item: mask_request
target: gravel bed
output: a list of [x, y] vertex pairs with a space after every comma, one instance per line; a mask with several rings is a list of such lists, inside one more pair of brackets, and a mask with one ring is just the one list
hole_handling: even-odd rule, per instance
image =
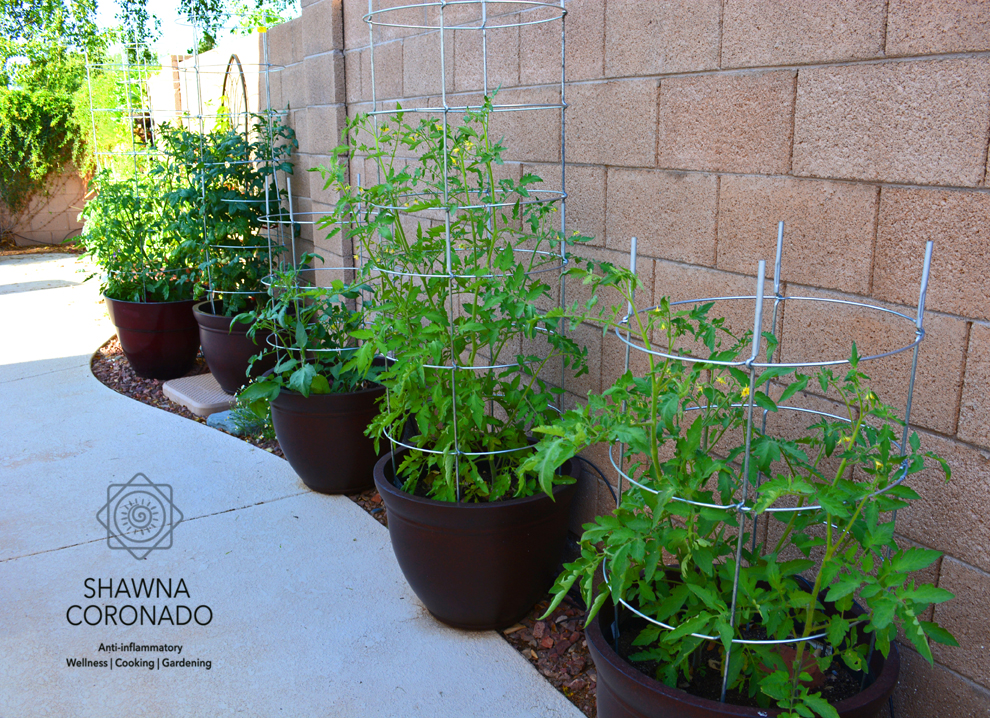
[[[541, 602], [519, 623], [502, 631], [502, 636], [517, 650], [554, 686], [589, 718], [596, 715], [595, 687], [597, 678], [583, 634], [584, 610], [568, 597], [546, 620], [539, 620], [551, 602], [549, 597]], [[113, 337], [96, 351], [91, 362], [92, 373], [104, 384], [115, 391], [147, 404], [204, 424], [205, 418], [197, 416], [164, 396], [161, 381], [141, 378], [134, 373], [122, 352], [117, 338]], [[387, 526], [387, 512], [377, 489], [347, 496], [383, 525]], [[236, 437], [282, 458], [283, 454], [277, 440], [259, 435]], [[195, 368], [186, 376], [193, 376], [209, 371], [201, 355]]]

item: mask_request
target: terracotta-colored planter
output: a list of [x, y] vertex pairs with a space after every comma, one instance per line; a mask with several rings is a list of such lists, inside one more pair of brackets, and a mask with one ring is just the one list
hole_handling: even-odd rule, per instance
[[[605, 635], [612, 637], [613, 608], [610, 601], [606, 603], [586, 630], [586, 638], [597, 672], [597, 718], [763, 718], [775, 715], [780, 711], [731, 705], [693, 696], [683, 691], [669, 687], [643, 674], [618, 655]], [[879, 651], [874, 652], [870, 672], [877, 678], [864, 691], [834, 706], [842, 718], [874, 718], [885, 704], [896, 686], [899, 670], [899, 656], [896, 645], [892, 645], [888, 658], [884, 659]]]
[[373, 441], [363, 433], [377, 413], [376, 400], [385, 394], [385, 387], [375, 386], [361, 391], [343, 394], [302, 395], [283, 388], [271, 405], [272, 418], [277, 439], [288, 462], [308, 487], [318, 492], [331, 494], [358, 493], [374, 486], [373, 472], [378, 458]]
[[[248, 380], [247, 373], [250, 358], [268, 347], [265, 336], [256, 336], [253, 340], [247, 336], [249, 325], [239, 322], [233, 322], [233, 318], [214, 314], [209, 300], [196, 304], [192, 309], [199, 328], [199, 335], [204, 355], [211, 372], [223, 390], [229, 394], [235, 394]], [[270, 354], [263, 359], [256, 362], [252, 368], [252, 376], [256, 378], [275, 365], [275, 356]]]
[[[375, 465], [375, 482], [386, 506], [392, 547], [407, 582], [429, 611], [442, 622], [458, 628], [480, 630], [504, 628], [520, 620], [546, 593], [557, 574], [567, 532], [569, 510], [577, 485], [555, 486], [553, 500], [545, 494], [491, 503], [457, 504], [416, 497], [393, 485], [393, 465], [391, 452]], [[571, 461], [562, 468], [564, 474], [573, 476], [577, 465]]]
[[195, 300], [187, 300], [172, 302], [129, 302], [104, 297], [110, 318], [115, 327], [124, 354], [136, 373], [141, 377], [166, 380], [183, 376], [194, 367], [200, 343], [199, 330], [192, 311]]

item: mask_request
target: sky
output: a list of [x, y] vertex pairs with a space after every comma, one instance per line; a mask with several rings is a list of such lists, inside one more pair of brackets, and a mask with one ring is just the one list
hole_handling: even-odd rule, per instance
[[[178, 19], [178, 2], [166, 0], [149, 0], [148, 5], [149, 13], [158, 17], [161, 21], [162, 37], [152, 46], [161, 54], [183, 53], [194, 45], [194, 29]], [[99, 0], [97, 8], [97, 24], [102, 28], [107, 28], [119, 24], [116, 18], [119, 8], [114, 0]]]

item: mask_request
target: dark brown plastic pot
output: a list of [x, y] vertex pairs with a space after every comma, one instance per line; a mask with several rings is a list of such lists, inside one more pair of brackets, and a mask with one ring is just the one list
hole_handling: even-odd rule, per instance
[[283, 388], [271, 405], [272, 418], [277, 439], [288, 462], [308, 487], [321, 493], [336, 494], [361, 492], [374, 486], [373, 473], [378, 457], [372, 440], [363, 433], [377, 413], [376, 400], [385, 394], [385, 387], [375, 386], [361, 391], [343, 394], [302, 395]]
[[195, 300], [188, 300], [172, 302], [129, 302], [104, 297], [111, 321], [115, 325], [122, 350], [135, 372], [141, 377], [165, 380], [183, 376], [194, 367], [200, 343], [199, 332], [192, 310]]
[[[199, 328], [199, 335], [204, 355], [211, 372], [225, 393], [234, 394], [248, 381], [247, 373], [250, 358], [267, 348], [266, 337], [248, 338], [247, 333], [250, 325], [239, 322], [234, 322], [232, 317], [213, 314], [211, 302], [206, 301], [196, 304], [192, 309]], [[251, 376], [259, 376], [275, 365], [275, 355], [269, 355], [253, 364]]]
[[[569, 510], [577, 485], [555, 486], [553, 500], [545, 494], [491, 503], [456, 504], [412, 496], [393, 485], [392, 453], [388, 453], [375, 466], [375, 482], [386, 506], [392, 547], [406, 580], [427, 609], [439, 620], [454, 627], [475, 630], [502, 629], [520, 620], [546, 593], [556, 576], [567, 532]], [[573, 476], [577, 464], [568, 461], [562, 473]]]
[[[778, 710], [735, 706], [697, 697], [654, 680], [639, 671], [618, 655], [606, 635], [611, 639], [614, 610], [610, 601], [606, 601], [599, 613], [586, 630], [587, 643], [597, 671], [597, 718], [713, 718], [726, 716], [736, 718], [759, 718], [776, 715]], [[871, 674], [876, 677], [875, 681], [862, 692], [833, 706], [842, 718], [874, 718], [885, 704], [896, 686], [899, 670], [899, 656], [896, 645], [892, 646], [887, 660], [876, 650], [871, 663]]]

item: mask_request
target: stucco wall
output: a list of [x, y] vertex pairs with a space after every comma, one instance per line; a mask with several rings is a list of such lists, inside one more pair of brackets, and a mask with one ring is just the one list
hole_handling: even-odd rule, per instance
[[[639, 237], [640, 272], [653, 294], [682, 298], [753, 292], [757, 260], [772, 262], [777, 220], [787, 222], [782, 278], [784, 293], [869, 301], [914, 315], [925, 240], [936, 242], [913, 416], [924, 445], [948, 458], [955, 475], [948, 486], [932, 471], [912, 480], [923, 500], [897, 517], [900, 538], [946, 552], [928, 576], [958, 596], [935, 609], [935, 618], [959, 638], [961, 649], [936, 648], [934, 670], [905, 648], [902, 684], [894, 698], [898, 716], [945, 718], [990, 714], [990, 459], [990, 196], [986, 184], [990, 112], [990, 3], [978, 0], [706, 0], [568, 0], [567, 5], [567, 227], [595, 237], [585, 254], [626, 265], [631, 235]], [[269, 31], [273, 63], [281, 65], [275, 106], [288, 105], [300, 142], [299, 170], [325, 163], [346, 115], [371, 109], [367, 0], [304, 0], [303, 17]], [[851, 311], [812, 310], [806, 305], [786, 305], [779, 330], [784, 358], [845, 355], [854, 339], [862, 352], [911, 340], [911, 327]], [[490, 32], [489, 82], [510, 102], [556, 100], [559, 77], [559, 28], [548, 25]], [[439, 47], [435, 34], [393, 28], [375, 35], [377, 99], [438, 102]], [[547, 115], [506, 127], [511, 172], [533, 171], [557, 183], [559, 118]], [[458, 31], [447, 41], [448, 91], [475, 98], [481, 83], [477, 33]], [[570, 386], [577, 394], [606, 386], [623, 370], [621, 345], [591, 326], [579, 332], [592, 350], [592, 375]], [[869, 366], [876, 390], [887, 401], [903, 407], [910, 357], [903, 355]], [[322, 212], [333, 201], [313, 174], [298, 170], [293, 186], [297, 209]], [[316, 245], [333, 261], [348, 262], [352, 249], [316, 236]], [[606, 506], [604, 493], [589, 481], [582, 501], [586, 515]], [[745, 322], [746, 307], [725, 307], [736, 322]], [[828, 408], [828, 400], [809, 395], [803, 401]], [[421, 9], [413, 24], [430, 19]]]

